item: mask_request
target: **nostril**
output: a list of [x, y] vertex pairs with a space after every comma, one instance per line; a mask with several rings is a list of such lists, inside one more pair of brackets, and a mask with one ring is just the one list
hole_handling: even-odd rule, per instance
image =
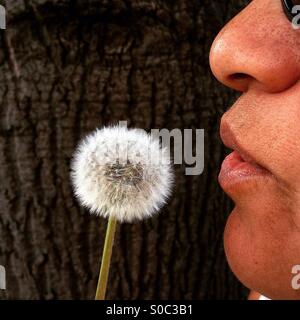
[[249, 75], [248, 75], [244, 73], [235, 73], [229, 76], [229, 77], [231, 81], [238, 81], [245, 80], [249, 78]]
[[238, 73], [234, 73], [227, 75], [227, 77], [226, 82], [228, 86], [238, 91], [245, 92], [247, 91], [250, 83], [253, 78], [249, 74], [245, 73], [241, 73], [237, 72]]

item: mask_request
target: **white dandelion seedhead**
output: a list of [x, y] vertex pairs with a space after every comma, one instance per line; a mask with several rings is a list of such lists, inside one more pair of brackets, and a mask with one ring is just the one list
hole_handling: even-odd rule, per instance
[[105, 127], [96, 131], [85, 138], [80, 144], [73, 159], [71, 176], [74, 187], [75, 194], [83, 205], [89, 208], [91, 212], [104, 217], [113, 217], [122, 222], [130, 222], [152, 216], [155, 212], [161, 208], [170, 194], [173, 180], [173, 174], [170, 159], [167, 150], [161, 147], [159, 141], [154, 139], [142, 129], [128, 129], [124, 127], [116, 126], [114, 127]]

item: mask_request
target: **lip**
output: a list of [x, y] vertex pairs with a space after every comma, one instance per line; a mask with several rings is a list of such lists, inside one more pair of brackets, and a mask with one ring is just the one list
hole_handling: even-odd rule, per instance
[[258, 164], [245, 161], [239, 153], [238, 151], [234, 151], [228, 155], [224, 160], [222, 164], [218, 179], [220, 184], [225, 191], [234, 186], [236, 186], [239, 184], [248, 182], [251, 180], [261, 177], [269, 176], [270, 174], [266, 169], [258, 165]]
[[272, 175], [271, 172], [255, 160], [255, 158], [244, 148], [239, 144], [233, 131], [229, 125], [226, 121], [222, 121], [220, 131], [221, 138], [223, 142], [228, 148], [233, 149], [233, 152], [228, 155], [224, 160], [222, 164], [218, 179], [221, 186], [225, 191], [231, 191], [232, 188], [252, 181], [267, 177]]

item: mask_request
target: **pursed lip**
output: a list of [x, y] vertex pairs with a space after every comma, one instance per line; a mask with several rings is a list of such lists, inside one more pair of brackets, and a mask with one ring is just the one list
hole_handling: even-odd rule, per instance
[[255, 179], [263, 177], [270, 176], [271, 172], [262, 165], [243, 147], [239, 144], [233, 131], [228, 123], [224, 121], [221, 122], [220, 133], [221, 139], [225, 146], [233, 150], [224, 160], [222, 164], [218, 179], [221, 186], [225, 191], [229, 190], [233, 187], [235, 187], [239, 184], [248, 182]]

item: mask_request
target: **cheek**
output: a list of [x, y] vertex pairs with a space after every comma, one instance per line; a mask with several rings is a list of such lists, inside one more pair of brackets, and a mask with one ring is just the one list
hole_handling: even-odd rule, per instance
[[256, 92], [251, 97], [248, 93], [247, 100], [243, 105], [243, 96], [241, 100], [243, 108], [238, 105], [230, 111], [231, 115], [231, 122], [242, 144], [248, 148], [249, 153], [255, 155], [257, 160], [263, 164], [268, 169], [292, 191], [300, 191], [300, 145], [299, 141], [300, 137], [300, 82], [287, 92], [279, 94], [261, 94]]

